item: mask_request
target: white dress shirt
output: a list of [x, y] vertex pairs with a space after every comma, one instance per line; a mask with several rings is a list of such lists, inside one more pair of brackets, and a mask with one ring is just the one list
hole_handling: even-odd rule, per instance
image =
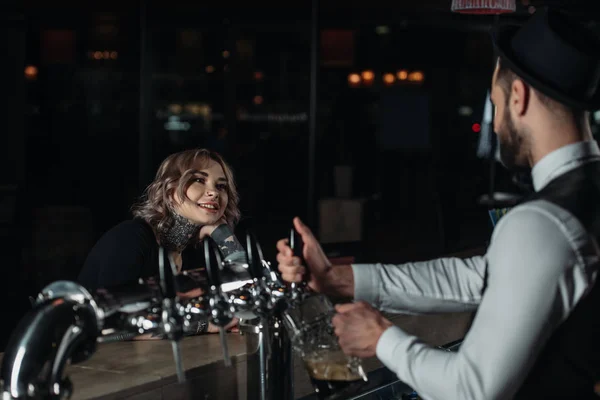
[[[452, 353], [434, 348], [396, 327], [387, 328], [377, 344], [377, 357], [403, 381], [412, 387], [426, 400], [464, 400], [509, 399], [516, 393], [551, 334], [570, 314], [578, 302], [589, 292], [595, 281], [600, 255], [596, 242], [572, 214], [548, 201], [536, 200], [515, 207], [498, 222], [486, 255], [469, 259], [447, 258], [399, 265], [379, 264], [356, 264], [352, 266], [355, 280], [355, 299], [367, 301], [383, 311], [402, 313], [420, 313], [477, 310], [476, 317], [458, 352]], [[585, 163], [600, 159], [600, 151], [596, 142], [581, 142], [563, 147], [547, 155], [534, 166], [532, 174], [535, 191], [539, 190], [555, 178]], [[486, 267], [488, 279], [485, 295], [481, 295]]]

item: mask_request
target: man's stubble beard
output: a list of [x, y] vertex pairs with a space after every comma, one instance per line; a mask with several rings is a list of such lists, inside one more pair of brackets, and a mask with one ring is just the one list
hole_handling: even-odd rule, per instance
[[511, 172], [516, 173], [521, 173], [531, 170], [524, 155], [528, 151], [523, 147], [526, 146], [523, 135], [519, 133], [515, 126], [514, 122], [508, 110], [508, 104], [504, 112], [505, 113], [504, 117], [505, 125], [503, 128], [505, 135], [499, 134], [500, 158], [501, 163]]

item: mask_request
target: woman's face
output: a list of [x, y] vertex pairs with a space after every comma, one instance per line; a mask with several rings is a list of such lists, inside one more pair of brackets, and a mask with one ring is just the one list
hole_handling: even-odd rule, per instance
[[210, 225], [214, 224], [222, 218], [228, 203], [227, 181], [221, 165], [213, 160], [210, 160], [209, 164], [203, 169], [199, 169], [187, 190], [187, 199], [180, 199], [176, 192], [174, 195], [175, 205], [175, 211], [180, 215], [192, 221], [201, 225]]

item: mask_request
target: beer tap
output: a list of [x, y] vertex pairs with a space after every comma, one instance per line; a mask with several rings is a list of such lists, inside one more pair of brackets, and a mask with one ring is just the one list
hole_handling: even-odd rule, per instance
[[[306, 270], [305, 277], [308, 272], [308, 268], [305, 264], [303, 258], [303, 242], [301, 237], [294, 228], [291, 228], [289, 238], [289, 245], [294, 255], [300, 258], [301, 264], [305, 265]], [[306, 277], [300, 283], [294, 282], [290, 284], [290, 293], [293, 304], [297, 303], [302, 300], [305, 296], [308, 289]]]
[[285, 285], [277, 273], [264, 258], [261, 246], [253, 233], [249, 231], [246, 236], [247, 254], [250, 271], [253, 277], [255, 291], [254, 289], [255, 309], [264, 314], [270, 313], [279, 301], [285, 297], [286, 293]]
[[[272, 291], [267, 281], [267, 277], [271, 278], [270, 275], [266, 275], [263, 263], [263, 256], [261, 247], [255, 236], [252, 232], [248, 231], [246, 235], [247, 258], [250, 271], [252, 275], [254, 283], [252, 293], [255, 313], [259, 319], [259, 328], [263, 329], [263, 334], [269, 338], [269, 318], [275, 305], [273, 296], [271, 295]], [[271, 354], [270, 341], [265, 341], [267, 354]]]
[[183, 337], [183, 325], [184, 323], [183, 316], [179, 311], [177, 295], [175, 275], [177, 274], [176, 267], [169, 256], [167, 260], [170, 266], [165, 267], [165, 257], [164, 250], [161, 246], [159, 249], [159, 262], [160, 284], [163, 297], [162, 300], [162, 309], [161, 316], [162, 328], [166, 336], [171, 342], [176, 370], [179, 383], [185, 382], [185, 375], [181, 351], [180, 342]]
[[209, 296], [210, 312], [210, 321], [215, 325], [219, 327], [219, 331], [223, 353], [225, 366], [231, 366], [231, 360], [229, 355], [226, 337], [225, 326], [233, 320], [233, 312], [232, 307], [223, 293], [221, 287], [220, 270], [222, 263], [221, 255], [214, 241], [210, 238], [204, 238], [204, 252], [207, 274], [211, 283]]

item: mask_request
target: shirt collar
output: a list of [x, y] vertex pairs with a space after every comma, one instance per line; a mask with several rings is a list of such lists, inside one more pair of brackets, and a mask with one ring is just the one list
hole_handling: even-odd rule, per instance
[[561, 175], [588, 162], [600, 159], [600, 150], [596, 141], [592, 140], [579, 142], [564, 146], [548, 154], [535, 164], [532, 170], [532, 178], [535, 191], [539, 191], [544, 187], [552, 180]]

